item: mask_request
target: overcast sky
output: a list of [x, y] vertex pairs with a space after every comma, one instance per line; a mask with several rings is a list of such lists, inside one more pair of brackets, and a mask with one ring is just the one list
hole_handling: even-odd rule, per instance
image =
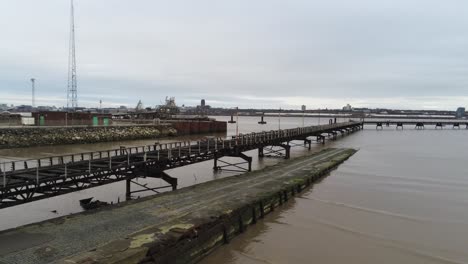
[[[135, 105], [140, 98], [147, 107], [160, 104], [166, 96], [175, 96], [178, 104], [195, 105], [204, 97], [209, 105], [226, 107], [298, 108], [304, 103], [309, 108], [339, 108], [347, 103], [361, 107], [383, 107], [413, 109], [451, 109], [468, 104], [468, 0], [329, 0], [325, 1], [303, 0], [173, 0], [169, 1], [149, 0], [75, 0], [75, 11], [79, 106], [97, 107], [101, 98], [104, 106]], [[27, 104], [31, 103], [30, 78], [37, 78], [37, 100], [40, 105], [66, 106], [66, 99], [70, 2], [66, 0], [0, 0], [0, 103]]]

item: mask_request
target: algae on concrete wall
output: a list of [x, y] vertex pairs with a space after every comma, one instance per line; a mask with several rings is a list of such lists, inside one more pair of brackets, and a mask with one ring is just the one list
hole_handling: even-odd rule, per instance
[[172, 136], [178, 134], [174, 128], [159, 126], [123, 126], [121, 127], [64, 127], [42, 128], [8, 128], [0, 129], [0, 149], [37, 146], [51, 145], [80, 144], [128, 140], [143, 139], [153, 139], [163, 136]]

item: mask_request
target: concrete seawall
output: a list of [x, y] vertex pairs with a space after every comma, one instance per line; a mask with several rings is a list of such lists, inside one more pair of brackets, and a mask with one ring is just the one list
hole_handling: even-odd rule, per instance
[[0, 232], [0, 260], [2, 264], [23, 263], [82, 263], [195, 263], [217, 247], [222, 245], [270, 212], [325, 175], [356, 152], [351, 149], [327, 149], [315, 154], [291, 160], [257, 171], [212, 181], [171, 192], [124, 203], [97, 210], [56, 219], [11, 230]]

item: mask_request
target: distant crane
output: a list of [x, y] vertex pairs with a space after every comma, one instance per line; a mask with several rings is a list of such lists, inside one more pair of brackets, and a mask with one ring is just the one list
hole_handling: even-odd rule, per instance
[[69, 52], [68, 78], [67, 97], [67, 108], [74, 110], [78, 107], [77, 90], [77, 74], [76, 65], [75, 42], [75, 37], [74, 14], [74, 7], [73, 0], [71, 0], [71, 8], [70, 29]]
[[31, 78], [30, 81], [31, 79], [32, 87], [32, 107], [35, 108], [35, 78]]

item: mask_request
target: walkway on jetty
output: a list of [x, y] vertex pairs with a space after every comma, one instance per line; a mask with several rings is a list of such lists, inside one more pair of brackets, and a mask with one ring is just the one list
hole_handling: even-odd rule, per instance
[[[143, 186], [146, 190], [157, 192], [163, 188], [177, 189], [177, 179], [169, 176], [163, 171], [175, 168], [209, 160], [214, 160], [214, 169], [251, 171], [252, 158], [242, 153], [251, 150], [258, 149], [259, 156], [272, 155], [280, 155], [287, 159], [294, 141], [299, 141], [310, 148], [312, 140], [323, 143], [327, 137], [336, 138], [338, 134], [346, 134], [362, 129], [362, 123], [356, 122], [346, 122], [333, 124], [254, 133], [240, 135], [227, 140], [216, 138], [210, 138], [203, 141], [178, 142], [96, 152], [51, 157], [33, 160], [16, 161], [0, 164], [0, 208], [4, 208], [106, 184], [126, 180], [126, 199], [131, 199], [132, 194], [136, 192], [131, 190], [131, 184], [139, 184], [132, 180], [141, 177], [150, 177], [163, 179], [169, 185], [154, 188]], [[233, 163], [220, 159], [227, 156], [240, 158], [241, 162]]]
[[55, 219], [6, 231], [0, 233], [0, 264], [82, 263], [194, 263], [214, 248], [225, 243], [262, 217], [323, 176], [355, 153], [353, 149], [326, 149], [314, 154], [289, 160], [262, 170], [225, 178], [142, 199], [127, 202], [88, 212]]

